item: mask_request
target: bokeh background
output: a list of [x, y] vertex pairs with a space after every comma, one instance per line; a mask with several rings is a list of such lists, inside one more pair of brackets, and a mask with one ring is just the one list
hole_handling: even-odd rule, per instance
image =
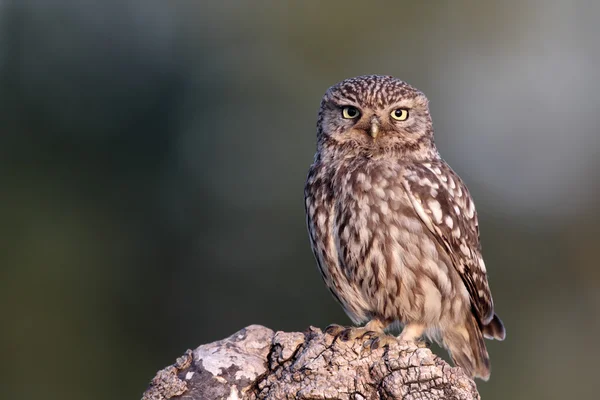
[[424, 91], [430, 98], [438, 146], [443, 156], [467, 182], [478, 206], [484, 251], [498, 312], [508, 328], [507, 341], [488, 343], [494, 367], [491, 382], [478, 384], [484, 399], [598, 398], [600, 279], [597, 254], [600, 243], [599, 115], [600, 99], [600, 3], [593, 1], [528, 0], [510, 1], [264, 2], [198, 2], [141, 0], [65, 1], [1, 0], [0, 5], [0, 366], [0, 399], [138, 399], [157, 370], [171, 363], [188, 348], [226, 337], [252, 322], [279, 330], [303, 330], [307, 327], [349, 322], [320, 280], [305, 232], [302, 186], [315, 149], [315, 120], [320, 99], [327, 87], [349, 76], [375, 73], [396, 75]]

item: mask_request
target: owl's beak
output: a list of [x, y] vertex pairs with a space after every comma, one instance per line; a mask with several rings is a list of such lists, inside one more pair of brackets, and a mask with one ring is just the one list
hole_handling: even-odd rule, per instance
[[371, 120], [370, 135], [374, 140], [378, 135], [379, 133], [379, 121], [375, 118], [374, 118]]

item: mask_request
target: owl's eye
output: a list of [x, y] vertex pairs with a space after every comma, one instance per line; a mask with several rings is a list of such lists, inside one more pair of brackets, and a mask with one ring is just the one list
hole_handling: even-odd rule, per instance
[[343, 118], [348, 119], [352, 119], [357, 118], [360, 114], [359, 110], [356, 108], [351, 106], [347, 106], [342, 109], [342, 114]]
[[391, 112], [391, 117], [395, 120], [399, 121], [403, 121], [407, 119], [408, 117], [408, 110], [406, 109], [397, 109]]

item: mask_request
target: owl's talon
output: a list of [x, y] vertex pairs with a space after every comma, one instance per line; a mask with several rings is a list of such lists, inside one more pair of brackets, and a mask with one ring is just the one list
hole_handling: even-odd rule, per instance
[[365, 342], [363, 346], [365, 348], [367, 348], [371, 350], [375, 350], [379, 348], [379, 339], [377, 338], [372, 338]]
[[340, 333], [347, 329], [346, 327], [336, 324], [331, 324], [325, 328], [324, 332], [329, 335], [332, 336], [336, 337], [340, 335]]
[[344, 341], [344, 342], [354, 338], [353, 331], [355, 329], [351, 328], [347, 328], [340, 332], [339, 336], [340, 340]]
[[379, 335], [377, 332], [370, 330], [368, 330], [362, 334], [360, 338], [365, 338], [370, 339]]
[[392, 336], [382, 333], [381, 334], [377, 334], [373, 339], [369, 341], [368, 346], [371, 350], [375, 350], [380, 348], [387, 347], [391, 344], [396, 343], [397, 343], [397, 339]]
[[370, 337], [378, 333], [364, 327], [351, 327], [343, 330], [340, 334], [340, 339], [344, 341], [362, 339], [366, 337]]

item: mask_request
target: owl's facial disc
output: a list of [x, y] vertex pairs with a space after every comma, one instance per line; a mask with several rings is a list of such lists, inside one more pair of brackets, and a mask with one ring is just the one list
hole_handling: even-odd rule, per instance
[[317, 130], [318, 148], [325, 152], [331, 151], [332, 155], [336, 157], [362, 156], [373, 157], [385, 156], [391, 153], [399, 154], [403, 157], [427, 159], [435, 156], [436, 151], [433, 139], [433, 131], [427, 99], [424, 94], [402, 81], [389, 76], [370, 75], [347, 79], [328, 89], [322, 100]]

